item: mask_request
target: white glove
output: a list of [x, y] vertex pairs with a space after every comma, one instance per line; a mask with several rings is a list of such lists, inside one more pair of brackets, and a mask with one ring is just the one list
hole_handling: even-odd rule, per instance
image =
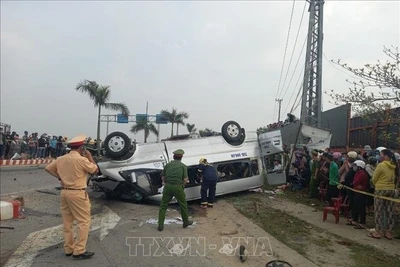
[[158, 189], [158, 193], [162, 193], [164, 188], [164, 186], [162, 186], [162, 187]]

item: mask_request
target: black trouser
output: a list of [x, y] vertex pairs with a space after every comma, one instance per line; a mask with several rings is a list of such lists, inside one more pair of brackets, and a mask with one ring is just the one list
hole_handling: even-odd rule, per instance
[[[216, 186], [217, 180], [203, 180], [201, 187], [201, 203], [202, 205], [207, 204], [213, 204], [215, 200], [216, 188]], [[207, 195], [207, 191], [208, 193], [208, 198]]]
[[[366, 206], [368, 207], [372, 206], [373, 208], [374, 204], [374, 197], [372, 196], [366, 196]], [[371, 187], [368, 190], [369, 193], [374, 194], [375, 188]]]
[[333, 198], [335, 198], [339, 196], [339, 188], [338, 190], [337, 186], [333, 185], [328, 185], [327, 192], [327, 201], [330, 202], [331, 202], [332, 197]]
[[361, 224], [365, 224], [366, 220], [366, 195], [355, 192], [354, 193], [354, 198], [353, 207], [352, 218], [354, 222], [358, 222]]
[[354, 206], [354, 192], [348, 189], [347, 188], [347, 193], [349, 204], [349, 210], [351, 213], [352, 214], [353, 214]]
[[56, 148], [51, 147], [50, 149], [50, 153], [52, 158], [56, 158], [57, 156], [56, 152]]

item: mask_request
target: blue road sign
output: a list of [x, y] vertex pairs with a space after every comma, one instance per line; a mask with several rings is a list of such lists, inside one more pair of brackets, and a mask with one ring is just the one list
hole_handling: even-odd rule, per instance
[[126, 115], [121, 114], [117, 114], [117, 123], [128, 123], [128, 117], [124, 116]]
[[168, 124], [169, 121], [163, 117], [162, 116], [161, 114], [156, 114], [156, 124]]
[[148, 115], [146, 114], [136, 114], [136, 120], [137, 124], [139, 122], [145, 122], [143, 123], [147, 122], [148, 118]]

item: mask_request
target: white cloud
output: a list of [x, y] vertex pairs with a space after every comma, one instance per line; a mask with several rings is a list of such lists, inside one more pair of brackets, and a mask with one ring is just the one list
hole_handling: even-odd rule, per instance
[[203, 28], [202, 30], [202, 34], [205, 35], [219, 36], [228, 34], [227, 33], [227, 27], [225, 24], [215, 23], [206, 23]]
[[185, 40], [182, 40], [178, 41], [178, 42], [174, 44], [174, 47], [179, 49], [182, 48], [186, 47], [188, 44], [189, 43]]

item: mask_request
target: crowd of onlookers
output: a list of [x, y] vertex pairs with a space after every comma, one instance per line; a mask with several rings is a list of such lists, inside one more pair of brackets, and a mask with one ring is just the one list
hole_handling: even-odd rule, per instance
[[279, 129], [293, 122], [296, 122], [298, 119], [293, 115], [289, 113], [288, 115], [287, 113], [287, 119], [285, 121], [281, 121], [277, 122], [267, 125], [267, 129], [268, 131], [273, 130]]
[[[375, 223], [375, 232], [370, 233], [370, 237], [375, 238], [385, 237], [389, 239], [393, 239], [394, 213], [394, 202], [380, 197], [393, 198], [398, 197], [398, 190], [400, 179], [400, 154], [395, 151], [383, 147], [373, 150], [368, 144], [363, 151], [351, 151], [347, 153], [331, 152], [329, 148], [324, 151], [309, 151], [305, 148], [304, 152], [302, 151], [295, 153], [293, 162], [287, 165], [288, 170], [293, 168], [296, 174], [291, 177], [300, 177], [309, 191], [309, 198], [321, 198], [321, 192], [327, 192], [323, 197], [326, 206], [335, 206], [336, 201], [341, 201], [342, 204], [348, 205], [351, 215], [346, 224], [354, 227], [356, 229], [365, 229], [366, 215], [374, 215]], [[376, 195], [368, 195], [367, 193]]]
[[56, 158], [66, 153], [67, 143], [68, 138], [62, 136], [52, 135], [44, 133], [39, 136], [38, 133], [29, 134], [26, 130], [22, 136], [15, 132], [4, 132], [1, 128], [0, 133], [0, 159], [21, 159], [19, 158], [33, 159]]

